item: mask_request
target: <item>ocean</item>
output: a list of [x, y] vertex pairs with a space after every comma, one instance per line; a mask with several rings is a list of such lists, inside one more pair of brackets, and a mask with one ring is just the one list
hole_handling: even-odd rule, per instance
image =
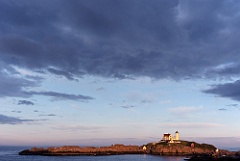
[[144, 155], [121, 155], [103, 156], [21, 156], [17, 154], [22, 150], [30, 148], [28, 147], [22, 147], [4, 146], [0, 146], [0, 161], [183, 161], [185, 157], [170, 157], [164, 156]]

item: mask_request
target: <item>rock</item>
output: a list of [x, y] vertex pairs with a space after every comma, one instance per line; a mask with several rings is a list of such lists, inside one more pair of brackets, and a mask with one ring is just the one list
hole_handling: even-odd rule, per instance
[[46, 155], [50, 156], [54, 155], [61, 156], [70, 155], [68, 156], [77, 155], [108, 155], [127, 154], [142, 154], [143, 152], [143, 150], [138, 146], [129, 145], [127, 146], [119, 144], [116, 144], [116, 145], [101, 147], [86, 147], [72, 146], [52, 147], [44, 149], [42, 148], [33, 148], [29, 150], [24, 150], [19, 153], [19, 155]]
[[[33, 148], [28, 150], [24, 150], [20, 152], [19, 151], [19, 155], [46, 155], [50, 156], [53, 155], [57, 156], [76, 155], [92, 155], [96, 156], [101, 155], [109, 155], [130, 154], [143, 154], [164, 155], [181, 155], [202, 154], [209, 154], [214, 153], [216, 148], [212, 145], [206, 144], [199, 144], [194, 142], [182, 141], [179, 143], [169, 143], [163, 142], [153, 143], [149, 143], [145, 145], [141, 146], [132, 145], [114, 144], [116, 145], [97, 147], [88, 147], [72, 146], [50, 147], [45, 149], [43, 148]], [[192, 147], [192, 142], [194, 145], [194, 147]]]
[[[198, 154], [209, 153], [207, 154], [215, 153], [216, 147], [212, 145], [206, 144], [199, 144], [194, 142], [182, 141], [179, 143], [169, 143], [163, 142], [155, 143], [150, 143], [146, 145], [147, 147], [147, 153], [158, 155], [185, 155]], [[191, 146], [193, 142], [194, 146], [194, 147]]]

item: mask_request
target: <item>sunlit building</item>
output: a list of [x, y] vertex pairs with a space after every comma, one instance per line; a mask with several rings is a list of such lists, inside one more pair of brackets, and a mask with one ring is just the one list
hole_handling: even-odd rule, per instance
[[161, 139], [162, 142], [175, 143], [180, 143], [179, 138], [179, 132], [177, 131], [176, 130], [175, 135], [173, 138], [172, 134], [168, 133], [164, 133], [163, 136], [162, 141]]

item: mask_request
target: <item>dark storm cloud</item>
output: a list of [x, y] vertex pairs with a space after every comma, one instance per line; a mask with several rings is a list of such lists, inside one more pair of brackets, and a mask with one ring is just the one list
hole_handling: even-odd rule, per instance
[[12, 125], [25, 123], [26, 122], [32, 122], [35, 120], [25, 119], [21, 119], [14, 117], [12, 117], [0, 114], [0, 124], [12, 124]]
[[18, 103], [18, 105], [33, 105], [35, 104], [31, 101], [25, 100], [19, 100]]
[[240, 80], [238, 80], [232, 83], [228, 83], [211, 86], [213, 87], [209, 89], [204, 91], [206, 93], [216, 94], [217, 96], [226, 97], [230, 98], [234, 100], [240, 101]]
[[[140, 76], [147, 76], [159, 79], [165, 78], [176, 79], [209, 78], [228, 78], [234, 76], [239, 76], [239, 66], [240, 50], [239, 41], [240, 33], [239, 29], [240, 25], [240, 2], [236, 0], [231, 1], [227, 0], [214, 0], [210, 1], [206, 0], [197, 1], [185, 0], [154, 0], [150, 1], [140, 0], [103, 0], [99, 1], [95, 0], [74, 0], [70, 1], [66, 0], [51, 1], [41, 0], [36, 2], [23, 0], [16, 1], [2, 0], [0, 4], [0, 61], [9, 65], [13, 65], [26, 68], [32, 70], [46, 72], [65, 77], [70, 80], [75, 80], [83, 75], [96, 75], [106, 77], [113, 77], [121, 79], [133, 79]], [[17, 87], [26, 80], [18, 80]], [[57, 95], [43, 92], [42, 95]], [[14, 95], [14, 93], [9, 93], [6, 95]], [[32, 93], [24, 93], [29, 96]], [[73, 98], [71, 95], [65, 97]], [[73, 96], [75, 100], [77, 96]]]

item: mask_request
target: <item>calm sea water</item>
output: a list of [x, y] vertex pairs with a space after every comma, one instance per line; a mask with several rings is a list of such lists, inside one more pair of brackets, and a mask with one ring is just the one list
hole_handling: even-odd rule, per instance
[[103, 156], [60, 156], [62, 157], [56, 156], [50, 156], [52, 157], [46, 156], [19, 156], [18, 153], [19, 151], [30, 148], [28, 147], [12, 147], [0, 146], [0, 161], [183, 161], [183, 158], [185, 157], [165, 157], [161, 156], [145, 155], [123, 155]]

